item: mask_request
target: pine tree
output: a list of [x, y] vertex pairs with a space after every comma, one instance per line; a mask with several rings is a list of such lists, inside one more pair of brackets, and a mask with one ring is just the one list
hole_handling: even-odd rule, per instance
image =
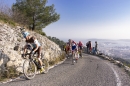
[[48, 25], [59, 20], [60, 19], [60, 15], [56, 13], [54, 8], [54, 4], [53, 4], [50, 6], [46, 6], [46, 5], [48, 1], [49, 0], [16, 0], [16, 3], [13, 4], [12, 9], [15, 13], [15, 11], [21, 11], [19, 12], [26, 16], [27, 20], [29, 20], [28, 22], [29, 28], [30, 26], [32, 30], [36, 30], [40, 31], [38, 30], [42, 31], [42, 28], [44, 28]]

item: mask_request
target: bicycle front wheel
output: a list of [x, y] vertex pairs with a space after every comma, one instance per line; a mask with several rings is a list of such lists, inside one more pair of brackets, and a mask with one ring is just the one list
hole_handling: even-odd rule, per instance
[[36, 69], [37, 71], [35, 63], [32, 61], [27, 59], [24, 61], [23, 68], [23, 72], [26, 78], [29, 79], [33, 79], [34, 78], [36, 74]]
[[82, 49], [80, 52], [80, 56], [82, 59]]
[[72, 58], [72, 65], [74, 65], [74, 63], [75, 59], [74, 59], [75, 57], [75, 53], [73, 51]]

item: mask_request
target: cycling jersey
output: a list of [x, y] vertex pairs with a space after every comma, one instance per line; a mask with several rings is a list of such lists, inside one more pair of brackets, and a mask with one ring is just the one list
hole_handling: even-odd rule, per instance
[[33, 47], [36, 48], [36, 44], [39, 46], [37, 47], [41, 46], [37, 39], [35, 39], [33, 44], [32, 42]]
[[78, 46], [81, 51], [83, 46], [83, 45], [81, 41], [79, 41]]
[[72, 51], [76, 49], [76, 44], [73, 40], [71, 46], [72, 44]]
[[83, 45], [79, 40], [78, 46], [83, 46]]

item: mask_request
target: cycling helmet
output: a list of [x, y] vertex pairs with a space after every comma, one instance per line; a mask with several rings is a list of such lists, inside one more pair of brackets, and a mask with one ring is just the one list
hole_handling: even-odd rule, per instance
[[71, 42], [76, 44], [76, 42], [74, 41]]
[[22, 34], [25, 39], [29, 34], [28, 32], [23, 32]]
[[69, 42], [73, 40], [69, 39], [68, 42], [69, 40]]

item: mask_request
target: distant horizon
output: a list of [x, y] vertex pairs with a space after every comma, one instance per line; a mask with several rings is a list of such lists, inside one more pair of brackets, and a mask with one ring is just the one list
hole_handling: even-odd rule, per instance
[[[75, 38], [71, 40], [73, 40], [78, 42], [78, 41], [86, 41], [86, 42], [90, 40], [90, 41], [100, 41], [102, 40], [105, 41], [106, 40], [106, 41], [130, 41], [130, 39], [101, 39], [101, 38], [86, 38], [86, 39], [83, 38], [82, 39], [79, 39], [77, 38], [78, 39]], [[67, 42], [69, 38], [58, 38], [58, 39], [63, 40], [64, 42]], [[57, 37], [56, 37], [57, 38]], [[71, 38], [70, 38], [71, 39]]]

